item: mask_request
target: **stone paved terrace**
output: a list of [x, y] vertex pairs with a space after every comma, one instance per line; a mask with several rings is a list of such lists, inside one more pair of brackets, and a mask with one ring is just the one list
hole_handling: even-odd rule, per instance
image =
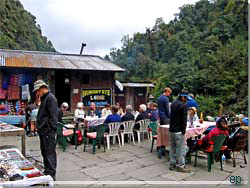
[[[188, 184], [188, 181], [229, 181], [229, 176], [241, 176], [243, 181], [247, 181], [248, 177], [248, 168], [242, 160], [237, 160], [237, 165], [235, 169], [231, 163], [225, 163], [224, 167], [224, 171], [220, 171], [220, 163], [216, 162], [212, 167], [212, 172], [207, 172], [207, 160], [204, 158], [198, 158], [197, 168], [193, 166], [194, 162], [194, 157], [192, 157], [192, 163], [187, 165], [192, 171], [192, 173], [181, 173], [168, 170], [169, 164], [168, 155], [162, 159], [159, 159], [155, 150], [150, 154], [150, 144], [148, 140], [144, 140], [140, 145], [136, 144], [135, 146], [127, 143], [124, 147], [120, 148], [116, 145], [111, 145], [111, 150], [107, 150], [104, 154], [103, 147], [97, 150], [95, 155], [92, 154], [92, 146], [87, 147], [87, 152], [83, 152], [83, 145], [79, 146], [77, 150], [75, 150], [73, 145], [67, 144], [66, 152], [62, 152], [62, 148], [57, 147], [58, 162], [57, 175], [57, 181], [144, 181], [142, 180], [151, 181], [186, 181]], [[26, 152], [29, 159], [37, 161], [36, 164], [42, 164], [42, 159], [39, 147], [39, 136], [34, 137], [26, 137]], [[0, 145], [14, 145], [20, 148], [20, 137], [0, 137]], [[220, 183], [219, 187], [227, 187], [230, 185], [221, 185]]]

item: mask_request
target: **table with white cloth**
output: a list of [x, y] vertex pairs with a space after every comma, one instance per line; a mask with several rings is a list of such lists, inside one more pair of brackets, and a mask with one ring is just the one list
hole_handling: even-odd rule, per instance
[[87, 133], [91, 131], [95, 130], [95, 127], [100, 125], [104, 124], [104, 120], [105, 121], [107, 116], [102, 117], [100, 118], [97, 116], [88, 116], [86, 117], [85, 117], [83, 125], [82, 123], [83, 133], [83, 138], [87, 140], [84, 141], [88, 146], [89, 140], [87, 137]]
[[26, 151], [25, 151], [26, 146], [25, 139], [25, 130], [22, 128], [17, 127], [13, 125], [8, 124], [0, 121], [0, 135], [1, 137], [14, 136], [21, 136], [21, 143], [22, 153], [25, 157], [26, 155]]
[[[188, 127], [191, 125], [188, 122], [187, 125], [185, 136], [185, 140], [187, 140], [189, 138], [195, 137], [201, 135], [207, 128], [211, 126], [215, 126], [216, 124], [216, 122], [203, 121], [203, 123], [198, 122], [200, 121], [195, 121], [194, 124], [193, 128]], [[157, 130], [157, 145], [158, 147], [162, 146], [169, 147], [169, 135], [168, 137], [169, 131], [169, 125], [159, 125], [158, 129]]]
[[90, 117], [92, 116], [87, 116], [84, 120], [84, 125], [90, 127], [98, 126], [99, 125], [103, 124], [107, 116], [99, 118], [97, 117], [99, 116]]

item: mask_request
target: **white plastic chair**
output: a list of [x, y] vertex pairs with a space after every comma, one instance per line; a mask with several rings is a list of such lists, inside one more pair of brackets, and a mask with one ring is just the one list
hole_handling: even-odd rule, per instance
[[134, 129], [135, 121], [125, 121], [120, 124], [123, 125], [124, 128], [125, 129], [120, 131], [122, 140], [122, 146], [124, 146], [124, 136], [126, 133], [131, 141], [131, 138], [132, 136], [133, 144], [135, 144], [133, 129]]
[[119, 132], [119, 130], [121, 123], [119, 122], [113, 122], [115, 123], [110, 123], [108, 124], [109, 128], [109, 133], [106, 134], [107, 144], [108, 151], [110, 148], [110, 137], [114, 137], [113, 140], [113, 144], [115, 144], [115, 140], [116, 136], [118, 137], [119, 147], [121, 147]]
[[137, 133], [138, 140], [138, 144], [140, 144], [140, 133], [143, 133], [143, 136], [146, 132], [147, 134], [149, 142], [150, 140], [150, 136], [148, 130], [148, 126], [149, 128], [150, 120], [148, 119], [144, 119], [146, 120], [141, 120], [137, 122], [136, 121], [136, 125], [138, 122], [140, 126], [139, 130], [135, 129], [135, 130]]

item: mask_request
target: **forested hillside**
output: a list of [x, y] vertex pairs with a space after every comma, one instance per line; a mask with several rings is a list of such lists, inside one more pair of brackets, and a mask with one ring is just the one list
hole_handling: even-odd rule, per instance
[[51, 42], [47, 40], [46, 36], [42, 36], [41, 28], [36, 22], [36, 18], [30, 13], [25, 10], [19, 0], [0, 0], [0, 48], [12, 49], [27, 50], [50, 51], [55, 51], [55, 50]]
[[185, 5], [180, 8], [180, 12], [175, 15], [175, 19], [166, 24], [161, 18], [157, 19], [155, 25], [151, 28], [147, 28], [145, 33], [135, 33], [132, 37], [124, 36], [122, 40], [123, 44], [121, 49], [112, 49], [109, 57], [115, 63], [127, 69], [127, 71], [119, 75], [117, 79], [124, 81], [150, 81], [156, 84], [154, 92], [155, 97], [159, 96], [165, 86], [169, 86], [174, 90], [173, 95], [176, 95], [181, 89], [185, 88], [196, 95], [200, 105], [200, 109], [208, 114], [216, 115], [220, 102], [224, 105], [228, 111], [233, 111], [238, 113], [247, 111], [247, 95], [248, 81], [247, 77], [248, 33], [248, 4], [247, 0], [202, 0], [193, 5]]

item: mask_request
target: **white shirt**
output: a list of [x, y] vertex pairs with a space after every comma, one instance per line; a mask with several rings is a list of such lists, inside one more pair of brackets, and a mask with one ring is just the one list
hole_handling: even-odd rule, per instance
[[84, 119], [84, 110], [78, 109], [76, 109], [74, 115], [74, 121], [77, 121], [78, 118]]
[[102, 109], [101, 117], [104, 117], [109, 115], [112, 114], [111, 110], [108, 110], [105, 108]]

